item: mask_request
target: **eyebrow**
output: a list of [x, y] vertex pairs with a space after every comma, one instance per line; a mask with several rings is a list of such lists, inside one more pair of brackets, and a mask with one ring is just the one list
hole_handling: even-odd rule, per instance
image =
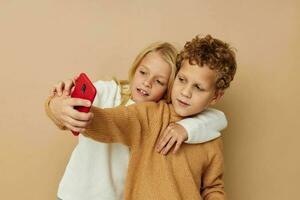
[[[202, 84], [198, 82], [196, 82], [192, 84], [199, 86], [204, 89], [207, 89], [207, 87]], [[182, 76], [183, 78], [187, 79], [185, 74], [181, 72], [180, 73], [179, 71], [178, 76]]]
[[[156, 77], [162, 78], [165, 79], [169, 79], [166, 77], [161, 75], [157, 75]], [[140, 65], [140, 66], [146, 68], [149, 72], [150, 70], [148, 69], [150, 68], [145, 65]]]

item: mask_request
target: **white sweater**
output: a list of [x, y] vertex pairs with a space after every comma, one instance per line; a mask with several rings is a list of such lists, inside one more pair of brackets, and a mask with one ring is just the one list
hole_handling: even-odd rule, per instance
[[[129, 149], [125, 146], [121, 144], [108, 144], [95, 141], [80, 134], [78, 143], [72, 154], [58, 189], [58, 197], [64, 200], [118, 200], [122, 199], [129, 158]], [[200, 143], [205, 142], [220, 136], [220, 130], [224, 129], [227, 125], [226, 117], [222, 112], [214, 109], [207, 109], [206, 111], [193, 118], [185, 119], [178, 123], [183, 125], [188, 132], [188, 138], [187, 143]], [[113, 81], [98, 81], [94, 83], [97, 90], [97, 94], [94, 101], [93, 105], [98, 107], [105, 108], [115, 107], [119, 105], [121, 101], [121, 92], [120, 88], [116, 82], [112, 80]], [[127, 104], [128, 105], [134, 103], [131, 99]]]

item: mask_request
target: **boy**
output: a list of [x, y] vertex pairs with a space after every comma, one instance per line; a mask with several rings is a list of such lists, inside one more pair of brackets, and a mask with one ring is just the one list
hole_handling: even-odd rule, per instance
[[197, 114], [201, 112], [209, 106], [219, 101], [234, 76], [236, 68], [236, 63], [234, 53], [226, 43], [225, 43], [208, 35], [203, 38], [196, 37], [191, 42], [187, 42], [183, 50], [178, 57], [178, 67], [180, 68], [176, 76], [171, 93], [171, 97], [172, 105], [162, 101], [158, 103], [138, 103], [132, 106], [109, 109], [101, 109], [92, 107], [91, 111], [94, 115], [94, 119], [83, 134], [96, 140], [109, 143], [121, 143], [130, 147], [130, 158], [125, 190], [125, 199], [143, 200], [164, 199], [225, 199], [223, 180], [223, 166], [222, 143], [220, 138], [214, 140], [203, 144], [188, 145], [183, 144], [180, 151], [177, 154], [164, 156], [155, 152], [155, 145], [168, 125], [183, 118]]

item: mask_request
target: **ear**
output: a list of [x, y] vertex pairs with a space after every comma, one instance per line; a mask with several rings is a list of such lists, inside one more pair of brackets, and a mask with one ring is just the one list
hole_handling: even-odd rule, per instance
[[215, 104], [223, 97], [225, 92], [223, 91], [225, 90], [217, 90], [214, 97], [213, 98], [210, 104], [210, 105], [214, 105]]

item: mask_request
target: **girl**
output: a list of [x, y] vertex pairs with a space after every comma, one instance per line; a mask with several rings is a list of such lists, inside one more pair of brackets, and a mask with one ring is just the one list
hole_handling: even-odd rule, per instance
[[[58, 193], [58, 197], [63, 200], [90, 199], [104, 199], [111, 200], [122, 199], [123, 192], [129, 157], [129, 148], [120, 144], [107, 144], [98, 142], [79, 134], [79, 141], [71, 156], [63, 177], [59, 185]], [[138, 54], [129, 72], [129, 86], [126, 82], [108, 81], [98, 81], [94, 84], [98, 92], [94, 102], [94, 106], [105, 108], [131, 104], [135, 102], [156, 101], [166, 98], [175, 77], [176, 71], [175, 63], [176, 59], [177, 51], [171, 44], [159, 42], [151, 45], [146, 48]], [[182, 126], [175, 124], [170, 126], [157, 146], [157, 151], [166, 154], [171, 147], [175, 145], [174, 152], [178, 150], [182, 142], [191, 143], [200, 143], [208, 141], [217, 137], [220, 135], [219, 131], [226, 127], [226, 119], [223, 113], [214, 109], [210, 109], [193, 118], [183, 120], [179, 122]], [[84, 127], [92, 120], [92, 113], [80, 113], [72, 108], [75, 106], [88, 106], [89, 103], [83, 100], [70, 98], [68, 95], [72, 86], [72, 81], [66, 81], [61, 83], [54, 87], [53, 93], [57, 93], [56, 97], [49, 98], [46, 104], [47, 112], [54, 115], [49, 115], [52, 119], [60, 128], [72, 130], [78, 132], [84, 131]], [[61, 92], [65, 94], [60, 96]]]

